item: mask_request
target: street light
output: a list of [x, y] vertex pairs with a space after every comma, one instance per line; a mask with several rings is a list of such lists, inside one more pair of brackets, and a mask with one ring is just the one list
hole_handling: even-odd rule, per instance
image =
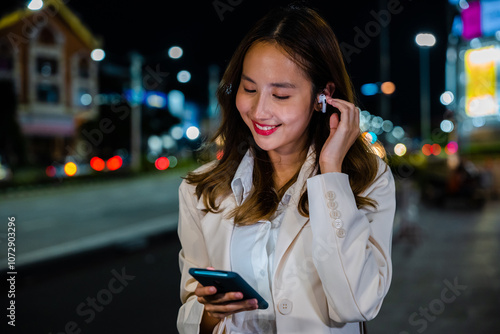
[[29, 9], [33, 11], [36, 11], [42, 9], [44, 4], [42, 0], [33, 0], [32, 1], [31, 0], [27, 6], [28, 8]]
[[95, 49], [91, 52], [91, 56], [92, 60], [99, 62], [100, 61], [104, 60], [104, 59], [106, 55], [104, 50], [100, 49]]
[[429, 48], [435, 45], [436, 39], [434, 35], [427, 33], [421, 33], [416, 36], [415, 40], [420, 49], [420, 96], [421, 118], [421, 140], [424, 141], [430, 139], [430, 77], [429, 54]]
[[175, 59], [179, 59], [183, 54], [183, 49], [177, 46], [173, 46], [168, 50], [168, 54], [170, 58]]

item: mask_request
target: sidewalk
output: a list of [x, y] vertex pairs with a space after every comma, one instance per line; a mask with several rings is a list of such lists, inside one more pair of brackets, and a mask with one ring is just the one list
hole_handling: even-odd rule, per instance
[[394, 274], [392, 284], [378, 317], [374, 320], [368, 323], [369, 333], [395, 333], [399, 334], [416, 333], [475, 333], [496, 333], [500, 327], [500, 317], [498, 317], [498, 307], [500, 299], [500, 269], [499, 265], [500, 243], [500, 201], [490, 202], [480, 211], [464, 210], [441, 210], [433, 208], [419, 207], [414, 234], [394, 244], [392, 253]]

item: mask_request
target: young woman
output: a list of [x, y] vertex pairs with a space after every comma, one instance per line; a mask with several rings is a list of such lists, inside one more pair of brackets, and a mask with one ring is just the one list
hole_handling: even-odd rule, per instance
[[[178, 315], [178, 329], [182, 333], [359, 333], [364, 322], [375, 317], [389, 288], [392, 273], [391, 256], [392, 229], [395, 207], [395, 189], [392, 175], [385, 162], [372, 153], [360, 135], [359, 110], [355, 105], [354, 92], [344, 64], [337, 40], [328, 24], [312, 9], [296, 5], [273, 11], [258, 22], [239, 45], [228, 66], [217, 93], [222, 115], [221, 125], [214, 137], [222, 146], [223, 155], [221, 159], [203, 166], [188, 175], [179, 188], [180, 211], [178, 232], [182, 246], [180, 257], [182, 306]], [[257, 309], [256, 299], [242, 300], [241, 292], [217, 293], [216, 288], [199, 284], [187, 271], [193, 267], [212, 267], [216, 269], [236, 271], [256, 289], [270, 305], [268, 309]], [[317, 102], [320, 94], [326, 95], [327, 113], [322, 113], [322, 104]]]

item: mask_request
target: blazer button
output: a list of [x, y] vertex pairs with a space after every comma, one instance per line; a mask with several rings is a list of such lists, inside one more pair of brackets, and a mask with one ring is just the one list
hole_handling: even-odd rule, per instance
[[278, 303], [278, 309], [280, 313], [284, 315], [288, 315], [292, 310], [293, 304], [290, 300], [286, 299], [281, 299]]
[[333, 223], [334, 227], [337, 229], [339, 229], [343, 227], [343, 223], [341, 219], [335, 219]]
[[333, 200], [329, 200], [327, 204], [327, 206], [331, 209], [336, 209], [338, 206], [337, 202]]
[[334, 219], [336, 219], [340, 218], [341, 214], [340, 211], [336, 210], [332, 210], [331, 212], [330, 210], [330, 217]]
[[326, 196], [326, 198], [331, 200], [335, 199], [335, 195], [333, 191], [328, 191], [325, 196]]
[[341, 228], [339, 229], [338, 230], [337, 228], [336, 233], [339, 238], [344, 238], [346, 236], [346, 232], [345, 229]]

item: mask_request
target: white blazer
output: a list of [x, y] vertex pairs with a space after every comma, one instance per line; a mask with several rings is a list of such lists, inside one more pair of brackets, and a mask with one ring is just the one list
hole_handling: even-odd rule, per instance
[[[296, 181], [307, 184], [310, 218], [303, 217], [298, 213], [296, 201], [290, 201], [280, 229], [275, 251], [276, 270], [272, 282], [272, 291], [276, 314], [276, 325], [278, 333], [288, 334], [297, 333], [360, 333], [360, 322], [371, 320], [377, 315], [390, 285], [392, 275], [391, 252], [392, 232], [395, 209], [395, 188], [392, 172], [380, 158], [377, 179], [361, 194], [377, 201], [377, 209], [366, 207], [358, 210], [349, 183], [349, 175], [341, 173], [331, 173], [316, 175], [305, 180], [305, 174]], [[203, 305], [198, 302], [194, 292], [198, 282], [187, 273], [190, 267], [212, 267], [223, 270], [230, 270], [230, 242], [233, 229], [233, 220], [224, 218], [237, 205], [233, 194], [221, 201], [221, 213], [203, 213], [204, 206], [202, 199], [198, 200], [195, 194], [195, 187], [183, 181], [179, 189], [179, 216], [178, 233], [182, 247], [179, 256], [181, 275], [181, 300], [183, 304], [179, 310], [177, 326], [180, 333], [199, 333], [199, 326], [203, 312]]]

